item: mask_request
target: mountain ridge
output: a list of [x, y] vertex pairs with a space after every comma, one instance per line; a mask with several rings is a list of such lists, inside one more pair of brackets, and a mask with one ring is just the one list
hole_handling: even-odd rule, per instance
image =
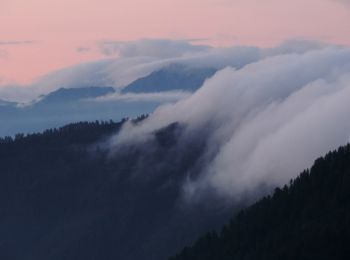
[[262, 259], [345, 259], [350, 255], [348, 244], [350, 240], [350, 143], [322, 157], [317, 159], [311, 169], [303, 171], [298, 177], [292, 180], [289, 185], [285, 185], [281, 188], [276, 188], [272, 195], [264, 197], [251, 206], [241, 211], [225, 225], [219, 233], [212, 231], [201, 237], [191, 246], [186, 247], [178, 254], [168, 260], [210, 260], [243, 259], [247, 260]]
[[122, 89], [122, 93], [147, 93], [167, 91], [176, 90], [180, 90], [193, 92], [203, 85], [204, 81], [208, 78], [214, 75], [217, 69], [207, 67], [193, 68], [178, 64], [171, 64], [171, 65], [155, 71], [144, 77], [138, 79], [128, 85]]
[[[45, 95], [42, 95], [30, 102], [21, 104], [0, 103], [0, 119], [6, 127], [0, 128], [0, 136], [13, 135], [17, 132], [23, 132], [30, 133], [79, 121], [102, 120], [119, 120], [125, 117], [136, 117], [141, 114], [153, 112], [160, 105], [174, 102], [183, 96], [174, 94], [174, 99], [169, 99], [169, 90], [184, 90], [188, 92], [194, 91], [201, 86], [205, 79], [213, 75], [216, 70], [208, 68], [190, 68], [184, 65], [173, 64], [162, 69], [158, 70], [143, 78], [139, 78], [123, 89], [117, 90], [112, 87], [106, 86], [91, 86], [72, 88], [61, 87]], [[113, 94], [118, 91], [120, 96], [131, 94], [140, 95], [139, 99], [137, 95], [131, 99], [113, 99]], [[157, 97], [151, 95], [145, 98], [141, 95], [144, 93], [153, 93], [157, 91]], [[97, 99], [111, 94], [112, 98]], [[159, 93], [164, 91], [165, 95], [158, 95]]]
[[53, 105], [59, 103], [64, 103], [78, 101], [84, 99], [91, 98], [95, 98], [103, 96], [110, 94], [115, 93], [115, 89], [112, 87], [81, 87], [79, 88], [60, 88], [54, 91], [49, 93], [50, 94], [40, 96], [38, 102], [34, 103], [34, 105]]

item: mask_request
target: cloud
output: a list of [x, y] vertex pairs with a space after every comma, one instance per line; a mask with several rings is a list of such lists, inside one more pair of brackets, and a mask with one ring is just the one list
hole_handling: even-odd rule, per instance
[[350, 4], [350, 1], [348, 0], [333, 0], [331, 1], [335, 1], [346, 4]]
[[117, 54], [121, 57], [138, 57], [142, 56], [160, 58], [168, 58], [179, 57], [184, 55], [188, 53], [196, 52], [208, 50], [210, 48], [207, 46], [197, 45], [193, 45], [188, 42], [190, 41], [180, 40], [156, 39], [145, 39], [131, 42], [109, 41], [102, 41], [98, 43], [98, 45], [102, 53], [108, 56], [115, 55]]
[[264, 49], [247, 46], [223, 48], [210, 48], [192, 45], [183, 41], [144, 40], [127, 43], [116, 43], [120, 57], [81, 64], [50, 73], [27, 88], [10, 88], [0, 89], [0, 98], [6, 97], [12, 101], [16, 96], [22, 100], [31, 96], [42, 94], [63, 87], [112, 86], [116, 88], [122, 88], [134, 80], [171, 64], [180, 64], [191, 67], [208, 67], [220, 70], [192, 95], [185, 92], [174, 92], [139, 94], [123, 94], [118, 93], [90, 101], [97, 102], [171, 102], [172, 104], [160, 106], [147, 120], [137, 126], [128, 123], [125, 129], [110, 142], [112, 148], [131, 143], [137, 144], [148, 139], [154, 132], [175, 122], [184, 125], [185, 133], [178, 142], [186, 148], [186, 137], [205, 135], [207, 150], [202, 159], [203, 169], [196, 177], [189, 176], [184, 185], [184, 192], [190, 199], [210, 191], [236, 200], [261, 186], [272, 186], [284, 183], [304, 169], [310, 166], [315, 158], [349, 141], [350, 135], [350, 126], [347, 116], [350, 109], [350, 48], [330, 45], [313, 41], [294, 39], [273, 48]]
[[[27, 45], [32, 44], [35, 42], [33, 41], [26, 40], [24, 41], [1, 41], [0, 39], [0, 46], [2, 46], [2, 48], [5, 48], [11, 46]], [[0, 58], [6, 58], [8, 57], [8, 53], [7, 50], [4, 49], [0, 49]]]
[[[298, 44], [294, 50], [289, 44], [287, 49], [279, 47], [264, 51], [274, 54], [239, 68], [225, 68], [210, 79], [194, 94], [173, 104], [160, 107], [146, 120], [137, 126], [127, 125], [125, 130], [111, 141], [113, 148], [130, 143], [138, 143], [147, 140], [155, 131], [175, 122], [184, 125], [188, 136], [202, 135], [205, 129], [208, 150], [203, 160], [205, 164], [201, 173], [188, 179], [184, 184], [184, 192], [190, 198], [206, 194], [209, 190], [226, 197], [237, 200], [263, 186], [270, 187], [284, 183], [312, 164], [313, 160], [329, 151], [347, 143], [350, 137], [350, 123], [348, 119], [350, 92], [350, 49], [337, 46], [318, 45], [313, 47], [307, 43], [307, 48], [301, 48]], [[185, 146], [186, 138], [178, 140]]]
[[24, 86], [19, 86], [15, 85], [10, 81], [6, 79], [1, 79], [0, 77], [0, 85], [4, 85], [0, 88], [0, 99], [3, 100], [17, 102], [27, 102], [39, 96], [41, 92], [40, 91], [36, 92], [32, 89], [28, 87]]
[[241, 46], [222, 48], [210, 48], [203, 46], [196, 46], [184, 41], [158, 40], [140, 40], [140, 41], [124, 43], [116, 42], [109, 42], [110, 45], [118, 45], [121, 50], [120, 57], [82, 64], [60, 70], [49, 74], [34, 83], [37, 87], [46, 90], [54, 89], [60, 87], [103, 86], [112, 86], [118, 88], [122, 88], [138, 78], [146, 76], [152, 72], [168, 66], [170, 64], [181, 64], [192, 67], [202, 67], [220, 69], [229, 66], [236, 68], [240, 68], [250, 63], [264, 58], [264, 57], [293, 52], [298, 53], [302, 53], [312, 49], [321, 48], [325, 45], [314, 41], [296, 40], [290, 41], [272, 49], [262, 49], [254, 47], [245, 46]]
[[55, 71], [44, 76], [35, 82], [29, 87], [37, 92], [41, 92], [41, 94], [45, 94], [54, 90], [58, 89], [62, 87], [69, 88], [81, 87], [96, 86], [112, 86], [113, 82], [107, 77], [108, 75], [103, 71], [113, 62], [110, 60], [102, 60], [97, 62], [85, 63], [76, 65], [59, 70]]
[[[145, 40], [145, 47], [143, 51], [135, 51], [133, 56], [130, 54], [125, 56], [115, 58], [80, 64], [55, 71], [46, 75], [33, 83], [28, 88], [32, 89], [33, 97], [38, 93], [45, 94], [62, 87], [68, 88], [96, 86], [111, 86], [117, 88], [122, 88], [139, 78], [146, 76], [154, 71], [165, 67], [171, 64], [182, 64], [186, 66], [212, 68], [219, 69], [228, 66], [237, 67], [241, 67], [249, 63], [260, 59], [262, 54], [260, 48], [250, 47], [214, 48], [204, 48], [188, 44], [184, 44], [192, 46], [185, 51], [177, 51], [182, 54], [178, 57], [172, 53], [172, 55], [177, 57], [167, 57], [170, 55], [156, 55], [154, 52], [146, 56], [143, 52], [149, 49], [150, 43]], [[169, 41], [164, 41], [165, 49], [169, 46], [173, 46], [170, 49], [176, 46], [182, 46], [183, 43], [180, 44], [176, 41], [170, 45]], [[133, 46], [138, 46], [140, 50], [143, 40], [136, 43], [129, 43]], [[158, 49], [162, 49], [160, 42], [156, 42], [159, 44]]]
[[165, 92], [145, 93], [127, 93], [125, 94], [115, 93], [101, 97], [99, 97], [89, 101], [103, 102], [110, 101], [115, 101], [136, 102], [158, 102], [162, 103], [167, 102], [171, 102], [178, 101], [185, 98], [189, 97], [191, 94], [190, 92], [182, 91], [163, 91]]
[[295, 38], [286, 41], [276, 47], [266, 49], [265, 51], [268, 56], [278, 55], [285, 54], [291, 54], [293, 53], [298, 54], [302, 54], [307, 52], [310, 51], [323, 49], [327, 47], [336, 47], [336, 45], [331, 45], [323, 42], [317, 41], [311, 39], [299, 38]]
[[224, 48], [208, 48], [204, 46], [197, 46], [183, 40], [179, 41], [163, 40], [140, 40], [140, 41], [125, 43], [116, 43], [123, 45], [123, 54], [119, 57], [112, 58], [80, 64], [52, 72], [34, 82], [26, 88], [31, 90], [32, 96], [26, 96], [32, 99], [41, 94], [46, 94], [59, 88], [63, 87], [67, 88], [97, 86], [111, 86], [117, 88], [123, 88], [138, 78], [146, 76], [152, 72], [168, 66], [170, 64], [180, 64], [191, 67], [200, 67], [220, 69], [229, 66], [236, 68], [240, 68], [248, 64], [259, 60], [269, 56], [272, 56], [291, 51], [301, 53], [309, 50], [310, 48], [315, 49], [318, 43], [303, 41], [292, 41], [273, 49], [262, 49], [254, 47], [241, 46]]
[[26, 40], [24, 41], [0, 41], [0, 45], [22, 45], [33, 44], [34, 42], [35, 41]]
[[76, 50], [76, 52], [81, 53], [85, 53], [90, 51], [91, 49], [87, 47], [84, 47], [80, 46], [82, 47], [77, 47]]

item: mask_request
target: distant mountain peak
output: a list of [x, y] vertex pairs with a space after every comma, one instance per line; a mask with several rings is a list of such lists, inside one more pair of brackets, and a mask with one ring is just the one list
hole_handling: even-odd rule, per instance
[[42, 103], [49, 104], [62, 103], [78, 101], [79, 100], [90, 98], [94, 98], [102, 96], [116, 92], [114, 91], [116, 90], [112, 87], [83, 87], [79, 88], [60, 88], [46, 95], [40, 97], [40, 100], [36, 103], [39, 104], [44, 104]]
[[138, 79], [133, 82], [127, 86], [121, 91], [124, 93], [141, 93], [160, 92], [164, 91], [177, 90], [194, 91], [201, 87], [206, 79], [214, 75], [216, 71], [216, 68], [204, 67], [190, 67], [182, 64], [174, 63], [155, 71], [144, 77]]

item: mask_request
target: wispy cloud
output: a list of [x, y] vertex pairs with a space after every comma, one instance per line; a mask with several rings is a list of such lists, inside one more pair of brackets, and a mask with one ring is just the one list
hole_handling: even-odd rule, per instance
[[329, 0], [329, 1], [333, 2], [337, 2], [343, 4], [344, 4], [344, 6], [350, 7], [350, 0]]
[[26, 40], [22, 41], [0, 41], [0, 45], [23, 45], [32, 44], [35, 42], [30, 40], [29, 40]]
[[207, 50], [210, 47], [201, 45], [194, 45], [189, 42], [201, 41], [202, 39], [179, 40], [159, 39], [143, 39], [141, 40], [129, 42], [125, 41], [102, 41], [98, 42], [98, 46], [101, 52], [106, 56], [117, 55], [117, 54], [122, 57], [128, 57], [145, 56], [161, 58], [169, 58], [178, 57], [190, 52], [201, 51]]
[[82, 47], [78, 47], [76, 48], [76, 52], [81, 53], [85, 53], [90, 51], [91, 49], [89, 47], [85, 47], [81, 46]]
[[185, 98], [189, 97], [191, 94], [190, 92], [182, 91], [163, 91], [165, 92], [145, 93], [132, 93], [122, 94], [116, 93], [108, 95], [94, 99], [89, 99], [89, 101], [95, 101], [99, 102], [114, 101], [137, 102], [171, 102], [178, 101]]

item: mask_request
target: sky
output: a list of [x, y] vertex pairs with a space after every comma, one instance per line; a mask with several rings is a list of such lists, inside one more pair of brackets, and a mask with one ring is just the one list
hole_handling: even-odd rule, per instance
[[56, 0], [0, 0], [0, 86], [23, 84], [28, 84], [51, 71], [81, 63], [115, 57], [119, 52], [108, 51], [110, 47], [121, 42], [127, 42], [142, 39], [171, 39], [189, 41], [195, 44], [202, 44], [216, 46], [249, 45], [264, 47], [273, 46], [288, 39], [300, 38], [317, 40], [350, 46], [350, 1], [346, 0], [193, 0], [72, 0], [68, 1]]

